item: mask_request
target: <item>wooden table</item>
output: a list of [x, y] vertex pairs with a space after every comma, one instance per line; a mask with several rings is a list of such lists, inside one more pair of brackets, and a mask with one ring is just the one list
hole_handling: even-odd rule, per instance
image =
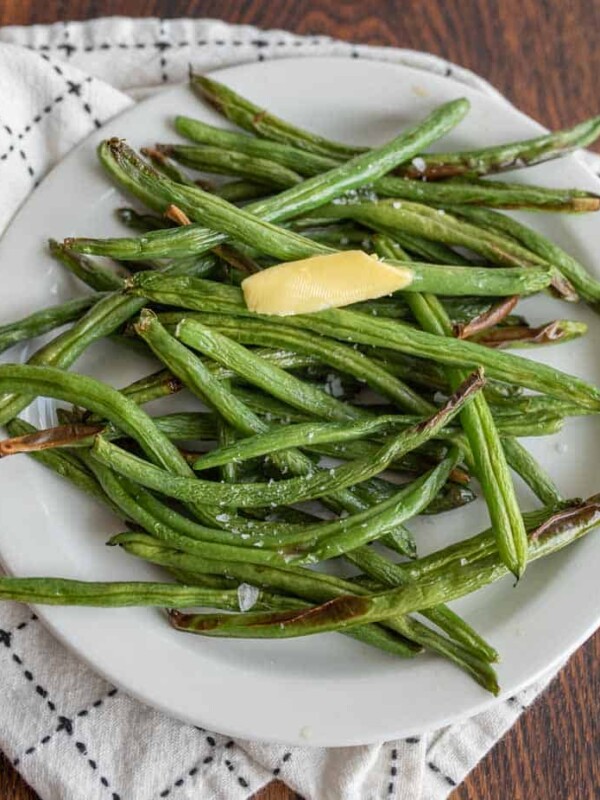
[[[422, 49], [444, 56], [486, 77], [524, 111], [552, 129], [600, 112], [600, 99], [597, 86], [600, 74], [600, 58], [597, 37], [600, 26], [600, 3], [589, 0], [502, 0], [329, 0], [248, 0], [243, 3], [232, 0], [43, 0], [1, 0], [0, 25], [42, 23], [112, 15], [217, 17], [228, 21], [289, 29], [299, 33], [320, 33], [365, 43]], [[559, 678], [454, 794], [452, 800], [480, 800], [548, 798], [555, 800], [582, 800], [600, 796], [600, 632], [577, 652]], [[35, 796], [6, 762], [0, 760], [0, 799], [5, 800], [35, 800]], [[291, 800], [295, 795], [275, 781], [254, 800]]]

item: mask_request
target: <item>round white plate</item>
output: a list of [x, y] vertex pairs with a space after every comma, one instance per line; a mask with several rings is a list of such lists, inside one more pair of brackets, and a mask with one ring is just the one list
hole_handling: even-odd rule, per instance
[[[437, 657], [425, 656], [405, 662], [334, 634], [288, 641], [214, 640], [173, 632], [160, 610], [132, 609], [41, 608], [38, 612], [53, 632], [75, 653], [124, 690], [174, 716], [231, 735], [278, 742], [336, 746], [374, 742], [437, 727], [483, 709], [494, 700], [458, 669]], [[443, 102], [464, 95], [472, 101], [472, 112], [440, 146], [446, 149], [480, 146], [538, 135], [541, 126], [500, 102], [446, 79], [395, 65], [346, 59], [303, 59], [277, 61], [227, 69], [217, 74], [222, 81], [287, 118], [316, 131], [348, 142], [380, 144]], [[223, 122], [184, 86], [166, 92], [130, 110], [92, 136], [49, 175], [18, 214], [0, 244], [0, 320], [7, 321], [83, 291], [45, 252], [46, 237], [126, 235], [112, 212], [126, 201], [105, 177], [96, 161], [95, 148], [103, 136], [121, 136], [137, 146], [176, 139], [169, 124], [174, 114], [185, 113], [219, 125]], [[517, 588], [507, 579], [454, 605], [503, 655], [498, 671], [505, 698], [565, 657], [596, 628], [600, 615], [600, 595], [597, 588], [600, 542], [593, 534], [564, 553], [531, 566]], [[120, 526], [110, 514], [25, 456], [0, 462], [0, 552], [4, 565], [16, 575], [50, 575], [92, 580], [160, 578], [161, 572], [103, 544]], [[598, 472], [599, 430], [595, 419], [570, 420], [561, 435], [527, 442], [567, 495], [588, 495], [600, 489]], [[524, 304], [531, 318], [540, 322], [562, 316], [588, 320], [592, 330], [584, 340], [528, 354], [600, 384], [599, 323], [589, 311], [544, 298]], [[597, 271], [600, 237], [594, 216], [528, 215], [533, 223]], [[486, 524], [485, 510], [479, 501], [460, 511], [415, 521], [412, 525], [422, 553], [481, 530]], [[156, 366], [116, 346], [99, 343], [89, 350], [75, 368], [121, 386]], [[574, 157], [518, 173], [516, 180], [599, 190], [600, 184]], [[26, 412], [38, 426], [53, 421], [52, 403], [41, 400]], [[535, 508], [535, 500], [524, 486], [518, 485], [523, 507]], [[23, 360], [28, 352], [17, 347], [2, 360]], [[194, 408], [194, 399], [180, 398], [180, 407]]]

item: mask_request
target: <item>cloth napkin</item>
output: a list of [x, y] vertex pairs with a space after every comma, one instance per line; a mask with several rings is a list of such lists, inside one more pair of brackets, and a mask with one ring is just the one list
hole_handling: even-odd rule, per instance
[[[100, 678], [55, 640], [25, 605], [1, 603], [0, 614], [0, 748], [44, 800], [68, 800], [247, 799], [276, 776], [308, 800], [441, 800], [447, 797], [549, 682], [550, 674], [518, 695], [465, 722], [407, 739], [360, 747], [332, 748], [288, 747], [236, 740], [174, 720], [130, 698]], [[491, 86], [473, 73], [432, 55], [407, 50], [357, 45], [320, 36], [301, 37], [284, 31], [264, 31], [248, 26], [232, 26], [216, 20], [106, 18], [89, 22], [0, 29], [0, 233], [43, 176], [80, 140], [118, 113], [167, 84], [185, 81], [190, 62], [200, 71], [260, 60], [321, 55], [384, 60], [447, 76], [500, 98]]]

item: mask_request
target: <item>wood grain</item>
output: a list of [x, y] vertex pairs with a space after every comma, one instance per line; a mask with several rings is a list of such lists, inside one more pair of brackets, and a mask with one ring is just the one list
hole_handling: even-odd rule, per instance
[[[112, 15], [216, 17], [232, 22], [293, 30], [298, 33], [325, 34], [359, 42], [426, 50], [453, 60], [487, 78], [524, 111], [553, 129], [600, 112], [597, 89], [600, 59], [596, 33], [600, 28], [600, 3], [589, 0], [502, 0], [402, 0], [268, 0], [43, 0], [1, 0], [0, 25], [44, 23]], [[586, 800], [600, 797], [600, 632], [581, 648], [555, 682], [454, 793], [451, 800], [530, 800], [547, 797], [553, 800]], [[0, 760], [0, 799], [5, 800], [35, 800], [35, 795], [4, 760]], [[280, 783], [273, 783], [254, 800], [294, 800], [297, 796]]]

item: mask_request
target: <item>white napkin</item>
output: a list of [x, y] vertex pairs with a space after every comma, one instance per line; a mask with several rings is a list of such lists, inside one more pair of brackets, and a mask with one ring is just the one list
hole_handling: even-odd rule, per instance
[[[246, 799], [276, 776], [308, 800], [440, 800], [446, 798], [545, 686], [551, 676], [475, 718], [421, 736], [372, 746], [325, 749], [275, 746], [231, 739], [172, 720], [117, 691], [62, 647], [23, 605], [2, 603], [0, 611], [0, 748], [44, 800], [148, 800], [158, 798]], [[262, 31], [250, 26], [233, 26], [214, 20], [175, 20], [108, 18], [89, 22], [0, 29], [0, 232], [43, 176], [82, 138], [140, 98], [168, 83], [184, 82], [189, 63], [202, 70], [265, 59], [321, 55], [386, 60], [453, 77], [488, 94], [499, 95], [488, 83], [470, 72], [432, 55], [408, 50], [361, 46], [322, 37], [300, 37], [283, 31]], [[597, 156], [586, 156], [597, 167]]]

